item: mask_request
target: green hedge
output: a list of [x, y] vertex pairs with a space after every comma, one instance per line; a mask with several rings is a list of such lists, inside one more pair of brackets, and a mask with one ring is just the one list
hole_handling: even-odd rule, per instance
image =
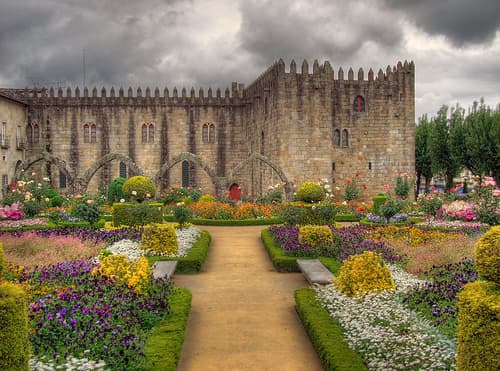
[[46, 224], [41, 225], [25, 226], [4, 228], [0, 228], [0, 232], [7, 232], [24, 231], [35, 230], [54, 229], [66, 227], [74, 227], [91, 228], [96, 228], [96, 229], [104, 227], [105, 220], [101, 219], [91, 227], [88, 222], [61, 222], [57, 224], [51, 222], [47, 222]]
[[359, 223], [362, 225], [367, 226], [384, 226], [388, 225], [395, 226], [406, 226], [416, 224], [419, 222], [414, 220], [409, 220], [401, 222], [392, 222], [388, 224], [386, 223], [371, 222], [366, 219], [361, 219]]
[[174, 288], [169, 297], [169, 301], [171, 310], [171, 314], [163, 321], [159, 325], [154, 327], [150, 335], [146, 341], [144, 352], [146, 360], [143, 370], [176, 370], [183, 346], [188, 317], [191, 309], [192, 296], [189, 290], [184, 288]]
[[135, 203], [126, 202], [122, 203], [113, 203], [113, 212], [112, 217], [114, 226], [126, 225], [125, 226], [143, 225], [155, 223], [162, 223], [163, 213], [163, 204], [158, 202], [140, 203]]
[[[287, 255], [283, 249], [275, 243], [271, 233], [267, 228], [261, 232], [261, 238], [266, 249], [272, 261], [275, 268], [278, 272], [301, 272], [296, 261], [298, 259], [315, 259], [311, 257], [298, 257]], [[339, 271], [341, 265], [335, 258], [327, 257], [318, 257], [322, 264], [335, 274]]]
[[200, 272], [205, 261], [208, 253], [208, 249], [210, 244], [211, 238], [210, 234], [206, 231], [202, 231], [200, 236], [193, 246], [189, 251], [187, 256], [183, 257], [175, 257], [153, 256], [148, 256], [148, 261], [152, 264], [157, 261], [164, 260], [177, 260], [178, 262], [176, 269], [176, 273], [183, 274], [187, 274], [198, 273]]
[[15, 371], [28, 370], [28, 366], [30, 351], [30, 346], [28, 336], [28, 303], [26, 295], [22, 288], [13, 284], [5, 282], [0, 282], [0, 370], [11, 370]]
[[338, 222], [358, 222], [359, 220], [360, 219], [353, 214], [337, 214], [335, 217], [335, 221]]
[[[273, 217], [271, 218], [252, 219], [248, 219], [238, 220], [239, 219], [224, 220], [212, 219], [194, 218], [191, 219], [190, 223], [196, 225], [221, 226], [241, 226], [264, 225], [270, 225], [283, 223], [281, 217]], [[175, 222], [175, 218], [172, 216], [165, 216], [164, 220], [168, 222]]]
[[314, 290], [309, 288], [302, 288], [295, 291], [296, 310], [321, 360], [325, 370], [344, 370], [348, 371], [355, 370], [366, 370], [367, 368], [358, 354], [350, 349], [341, 328], [330, 316], [328, 312], [316, 299], [316, 294]]

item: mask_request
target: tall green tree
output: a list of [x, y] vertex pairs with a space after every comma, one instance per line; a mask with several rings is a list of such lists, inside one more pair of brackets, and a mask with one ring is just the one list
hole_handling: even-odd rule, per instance
[[500, 113], [492, 110], [484, 105], [484, 100], [479, 103], [475, 102], [469, 115], [465, 118], [464, 127], [464, 148], [462, 152], [462, 164], [466, 167], [475, 175], [481, 176], [486, 175], [492, 175], [497, 183], [500, 185]]
[[444, 175], [446, 191], [453, 187], [453, 178], [459, 173], [461, 165], [459, 159], [453, 155], [451, 135], [452, 127], [452, 121], [448, 119], [448, 108], [445, 104], [438, 112], [436, 117], [431, 120], [432, 126], [430, 138], [431, 167], [434, 174], [440, 173]]
[[415, 130], [415, 157], [416, 179], [416, 184], [417, 190], [416, 195], [418, 195], [423, 177], [425, 182], [424, 189], [426, 193], [429, 192], [430, 182], [433, 175], [430, 149], [430, 137], [431, 125], [426, 114], [420, 117], [420, 118]]

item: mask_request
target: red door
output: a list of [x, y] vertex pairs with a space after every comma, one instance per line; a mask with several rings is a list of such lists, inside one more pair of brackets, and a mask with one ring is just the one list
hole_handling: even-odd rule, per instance
[[237, 201], [240, 200], [241, 194], [241, 187], [237, 184], [232, 184], [229, 190], [230, 196], [233, 200]]

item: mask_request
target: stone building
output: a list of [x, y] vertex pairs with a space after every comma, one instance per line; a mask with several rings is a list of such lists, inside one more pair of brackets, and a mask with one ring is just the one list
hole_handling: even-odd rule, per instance
[[265, 193], [269, 186], [280, 182], [285, 183], [290, 196], [294, 186], [308, 180], [326, 179], [343, 190], [346, 180], [357, 174], [358, 183], [368, 185], [365, 197], [384, 191], [383, 184], [394, 182], [397, 171], [414, 174], [414, 136], [415, 122], [414, 63], [405, 62], [378, 72], [358, 70], [356, 78], [351, 68], [345, 73], [340, 67], [336, 74], [328, 61], [321, 65], [315, 60], [311, 70], [305, 60], [299, 70], [293, 60], [287, 69], [280, 59], [247, 87], [237, 83], [225, 91], [173, 89], [117, 90], [77, 89], [0, 89], [26, 112], [26, 118], [8, 121], [9, 133], [22, 124], [27, 145], [25, 157], [12, 157], [7, 160], [9, 178], [17, 177], [22, 169], [37, 168], [42, 174], [51, 178], [53, 186], [67, 192], [95, 191], [99, 185], [106, 186], [115, 177], [143, 174], [154, 179], [160, 188], [185, 186], [200, 187], [205, 193], [220, 194], [230, 191], [233, 197], [238, 197], [239, 190], [254, 195]]

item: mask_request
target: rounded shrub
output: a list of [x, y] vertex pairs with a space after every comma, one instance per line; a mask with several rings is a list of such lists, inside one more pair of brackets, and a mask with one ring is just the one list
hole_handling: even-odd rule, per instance
[[325, 192], [322, 186], [317, 183], [313, 182], [305, 182], [296, 190], [296, 201], [310, 202], [308, 203], [315, 202], [319, 202], [325, 199]]
[[28, 201], [24, 203], [23, 207], [23, 211], [25, 215], [29, 218], [35, 217], [40, 211], [40, 206], [38, 202], [36, 201]]
[[63, 205], [64, 201], [64, 197], [60, 195], [57, 195], [50, 199], [50, 203], [51, 207], [60, 207]]
[[331, 246], [333, 243], [333, 237], [332, 232], [329, 226], [325, 225], [304, 225], [299, 228], [299, 234], [298, 238], [300, 243], [307, 244], [314, 248], [324, 246]]
[[176, 206], [173, 210], [173, 214], [175, 219], [179, 224], [181, 228], [183, 228], [185, 224], [190, 222], [192, 218], [192, 211], [190, 208], [183, 206]]
[[135, 176], [126, 180], [123, 185], [122, 190], [124, 195], [130, 198], [141, 202], [148, 198], [154, 197], [156, 191], [156, 187], [154, 183], [150, 178], [143, 176]]
[[338, 276], [333, 280], [340, 291], [346, 295], [355, 297], [362, 296], [369, 293], [376, 293], [390, 289], [395, 289], [395, 284], [390, 272], [380, 255], [372, 251], [366, 251], [361, 254], [350, 256], [341, 266]]
[[120, 200], [125, 198], [122, 190], [123, 186], [123, 185], [126, 181], [126, 179], [122, 177], [117, 177], [112, 180], [108, 188], [108, 195], [107, 193], [108, 202], [111, 204], [115, 202], [119, 202]]
[[490, 281], [500, 284], [500, 226], [494, 226], [482, 236], [476, 244], [474, 250], [474, 258], [478, 274], [484, 279]]
[[383, 194], [378, 194], [373, 197], [373, 202], [372, 213], [377, 215], [381, 215], [380, 212], [380, 208], [388, 199], [387, 195]]

